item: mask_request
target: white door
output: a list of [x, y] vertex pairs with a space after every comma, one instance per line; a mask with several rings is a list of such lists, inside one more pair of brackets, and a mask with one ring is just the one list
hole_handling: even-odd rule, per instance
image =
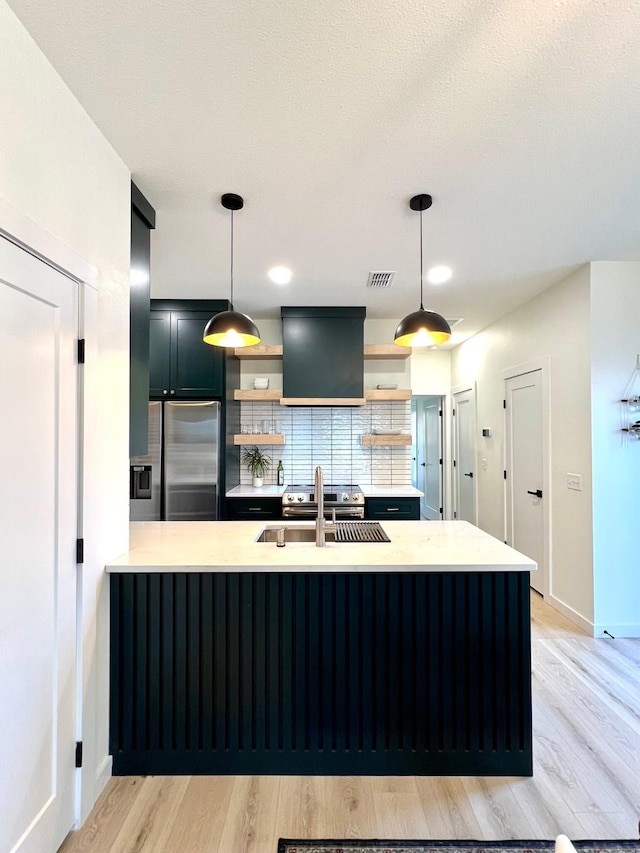
[[440, 519], [442, 502], [442, 467], [440, 461], [442, 457], [442, 434], [441, 399], [437, 398], [425, 401], [424, 412], [424, 444], [425, 450], [423, 462], [424, 466], [424, 518], [431, 520]]
[[1, 482], [0, 487], [0, 757], [0, 847], [12, 853], [47, 853], [57, 850], [74, 821], [75, 766], [76, 630], [77, 431], [75, 341], [77, 337], [77, 284], [0, 237], [0, 393], [3, 402], [0, 423]]
[[538, 563], [538, 572], [531, 572], [531, 586], [544, 595], [546, 579], [545, 541], [544, 528], [545, 496], [543, 489], [543, 445], [542, 382], [541, 369], [506, 380], [505, 394], [506, 408], [506, 524], [508, 544]]
[[443, 403], [442, 397], [430, 396], [418, 396], [413, 398], [413, 410], [414, 418], [412, 428], [414, 436], [415, 456], [413, 471], [412, 484], [424, 494], [420, 499], [420, 517], [430, 520], [436, 520], [442, 517], [441, 508], [443, 504], [442, 449], [443, 443], [441, 414]]
[[455, 499], [455, 519], [464, 520], [476, 524], [476, 492], [475, 479], [476, 475], [475, 406], [475, 393], [473, 388], [454, 394], [454, 414], [453, 418], [454, 432], [454, 477]]

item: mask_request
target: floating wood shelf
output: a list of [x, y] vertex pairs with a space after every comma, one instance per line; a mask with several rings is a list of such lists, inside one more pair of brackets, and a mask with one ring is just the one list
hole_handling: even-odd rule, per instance
[[234, 445], [285, 445], [285, 436], [282, 434], [234, 434]]
[[366, 398], [280, 398], [280, 405], [285, 406], [363, 406], [367, 403]]
[[412, 442], [412, 435], [395, 435], [365, 434], [361, 436], [363, 446], [409, 446]]
[[391, 343], [393, 344], [369, 344], [364, 346], [364, 359], [406, 359], [411, 356], [413, 350], [409, 347], [404, 347]]
[[406, 401], [411, 399], [412, 393], [410, 389], [371, 389], [365, 391], [365, 396], [367, 401]]
[[[365, 359], [406, 359], [410, 357], [413, 350], [409, 347], [403, 347], [393, 344], [369, 344], [365, 345], [363, 355]], [[261, 344], [250, 347], [237, 348], [233, 351], [238, 359], [275, 359], [282, 358], [283, 352], [283, 347], [281, 344], [277, 345], [264, 345]]]
[[412, 393], [410, 389], [372, 389], [365, 391], [365, 398], [318, 398], [282, 398], [282, 389], [268, 389], [264, 390], [254, 389], [235, 389], [234, 394], [234, 400], [241, 401], [279, 402], [283, 405], [324, 405], [328, 406], [351, 405], [363, 405], [367, 402], [382, 401], [407, 401], [411, 399]]
[[234, 392], [234, 400], [239, 401], [272, 401], [279, 402], [282, 396], [282, 389], [268, 389], [264, 390], [256, 389], [236, 389]]
[[234, 350], [235, 356], [240, 359], [273, 359], [282, 358], [283, 353], [283, 349], [282, 345], [263, 345], [259, 344], [254, 346], [238, 348]]

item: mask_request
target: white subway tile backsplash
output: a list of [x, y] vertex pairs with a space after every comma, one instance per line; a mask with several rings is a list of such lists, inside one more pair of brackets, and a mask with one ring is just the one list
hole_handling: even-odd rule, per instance
[[[241, 402], [241, 423], [243, 431], [255, 433], [269, 432], [282, 433], [286, 437], [284, 446], [264, 447], [265, 452], [272, 458], [273, 466], [265, 480], [265, 484], [275, 484], [277, 463], [281, 459], [285, 470], [285, 482], [309, 483], [313, 481], [314, 470], [317, 465], [323, 466], [325, 482], [385, 485], [406, 485], [411, 483], [411, 447], [362, 446], [361, 435], [372, 433], [374, 429], [398, 429], [408, 434], [411, 430], [410, 402], [406, 401], [378, 401], [361, 408], [327, 407], [301, 407], [283, 408], [277, 403]], [[241, 465], [241, 484], [250, 484], [251, 478], [245, 467]]]

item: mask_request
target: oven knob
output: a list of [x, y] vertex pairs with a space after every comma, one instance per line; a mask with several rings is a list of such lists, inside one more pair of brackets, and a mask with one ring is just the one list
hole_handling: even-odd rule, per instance
[[352, 498], [353, 501], [357, 501], [359, 500], [359, 496], [358, 494], [354, 494]]
[[345, 502], [349, 500], [349, 496], [345, 494], [344, 496], [343, 494], [343, 502]]
[[287, 498], [288, 501], [291, 502], [294, 500], [294, 496], [292, 495], [288, 495]]
[[297, 500], [299, 501], [297, 502], [303, 502], [304, 499], [302, 495], [298, 496]]

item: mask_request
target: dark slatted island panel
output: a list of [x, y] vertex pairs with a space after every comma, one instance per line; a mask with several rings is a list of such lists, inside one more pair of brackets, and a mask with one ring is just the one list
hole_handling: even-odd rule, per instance
[[532, 775], [529, 572], [442, 573], [253, 573], [144, 573], [111, 575], [111, 717], [110, 746], [116, 775], [169, 774]]

